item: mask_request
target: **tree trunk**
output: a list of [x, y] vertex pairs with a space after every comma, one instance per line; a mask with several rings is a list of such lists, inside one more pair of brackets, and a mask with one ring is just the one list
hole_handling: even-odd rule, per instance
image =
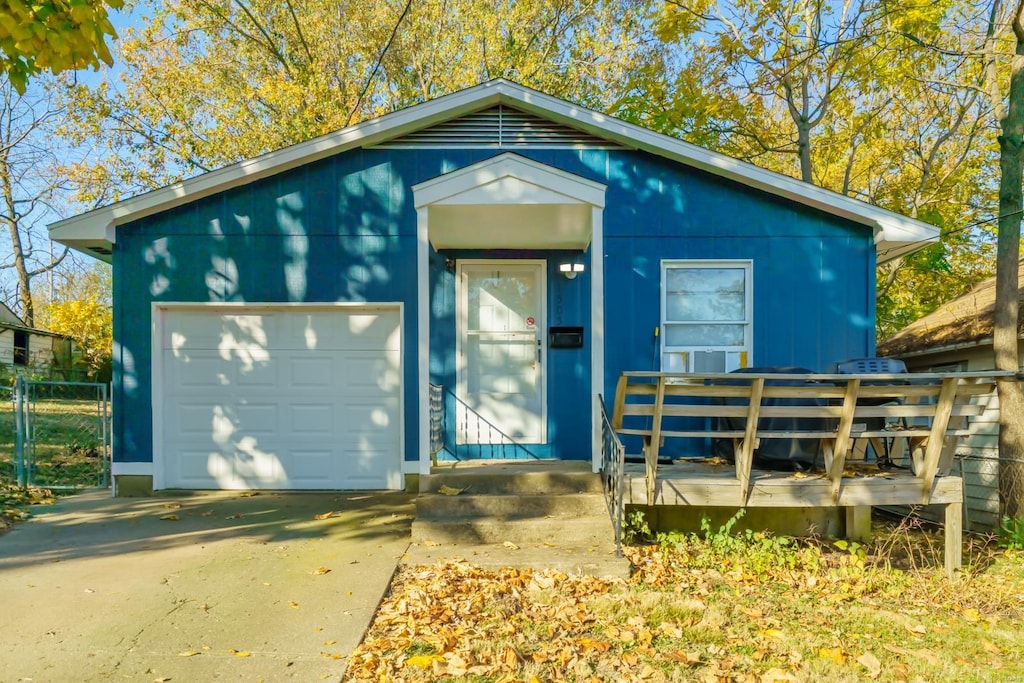
[[34, 325], [34, 309], [31, 296], [30, 279], [21, 238], [18, 221], [17, 207], [15, 203], [12, 170], [5, 152], [0, 157], [0, 182], [3, 194], [3, 222], [7, 223], [13, 254], [13, 263], [17, 277], [18, 285], [17, 289], [20, 308], [20, 316], [24, 323], [30, 327]]
[[[1016, 41], [1011, 64], [1011, 76], [1007, 106], [1001, 121], [999, 211], [997, 252], [996, 299], [993, 342], [996, 369], [1019, 372], [1018, 341], [1019, 297], [1018, 267], [1020, 255], [1021, 213], [1024, 202], [1022, 195], [1022, 166], [1024, 162], [1024, 20], [1024, 0], [1019, 0], [1011, 20]], [[998, 392], [1000, 405], [999, 456], [999, 491], [1001, 513], [1015, 519], [1024, 517], [1024, 392], [1018, 379], [999, 381]]]

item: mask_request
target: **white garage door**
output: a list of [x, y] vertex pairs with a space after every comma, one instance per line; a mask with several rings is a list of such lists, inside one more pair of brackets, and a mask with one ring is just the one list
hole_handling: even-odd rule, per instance
[[160, 488], [220, 489], [401, 489], [401, 317], [397, 307], [247, 307], [190, 309], [163, 308], [157, 312], [161, 364], [154, 383], [156, 486]]

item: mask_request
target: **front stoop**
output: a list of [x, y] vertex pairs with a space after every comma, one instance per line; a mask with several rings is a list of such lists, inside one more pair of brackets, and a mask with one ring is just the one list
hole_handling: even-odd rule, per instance
[[[421, 477], [416, 518], [412, 526], [412, 544], [402, 563], [409, 565], [432, 564], [443, 560], [462, 559], [485, 568], [512, 567], [538, 569], [549, 568], [572, 574], [627, 578], [630, 572], [629, 561], [615, 556], [614, 535], [602, 490], [600, 475], [592, 472], [589, 463], [578, 461], [477, 461], [445, 464], [433, 468], [429, 476]], [[441, 490], [460, 491], [457, 495], [445, 495]]]

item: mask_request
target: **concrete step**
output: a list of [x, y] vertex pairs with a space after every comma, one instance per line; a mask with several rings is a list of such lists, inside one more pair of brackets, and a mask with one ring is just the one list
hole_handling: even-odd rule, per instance
[[588, 516], [608, 517], [604, 495], [600, 493], [524, 495], [495, 494], [491, 495], [470, 495], [468, 491], [460, 495], [450, 496], [439, 494], [421, 494], [416, 501], [418, 519], [446, 519], [459, 520], [489, 517], [493, 519], [512, 520], [550, 517], [573, 518]]
[[575, 543], [569, 544], [524, 543], [513, 549], [500, 544], [477, 544], [465, 545], [413, 543], [400, 562], [406, 566], [433, 565], [441, 562], [464, 561], [486, 569], [495, 569], [506, 567], [537, 570], [553, 569], [571, 575], [586, 575], [612, 579], [625, 579], [630, 576], [631, 566], [625, 558], [615, 556], [613, 544], [606, 540], [602, 543], [587, 545]]
[[492, 463], [464, 463], [442, 464], [433, 468], [430, 475], [420, 477], [420, 493], [436, 493], [444, 486], [474, 494], [514, 494], [519, 495], [597, 493], [603, 491], [600, 475], [592, 472], [589, 463], [580, 461], [554, 461], [549, 464], [532, 461], [517, 464], [505, 461]]
[[417, 517], [412, 524], [412, 541], [418, 543], [468, 544], [472, 545], [512, 543], [559, 543], [571, 538], [573, 543], [587, 545], [608, 544], [614, 537], [610, 519], [605, 513], [601, 516], [531, 518], [510, 520], [481, 517], [434, 519]]

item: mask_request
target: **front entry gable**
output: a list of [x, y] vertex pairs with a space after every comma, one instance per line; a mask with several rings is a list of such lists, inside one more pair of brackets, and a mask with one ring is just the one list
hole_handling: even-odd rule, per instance
[[430, 228], [428, 238], [434, 249], [586, 249], [593, 235], [593, 209], [604, 207], [605, 186], [601, 184], [511, 153], [507, 153], [412, 186], [416, 209], [427, 212]]

